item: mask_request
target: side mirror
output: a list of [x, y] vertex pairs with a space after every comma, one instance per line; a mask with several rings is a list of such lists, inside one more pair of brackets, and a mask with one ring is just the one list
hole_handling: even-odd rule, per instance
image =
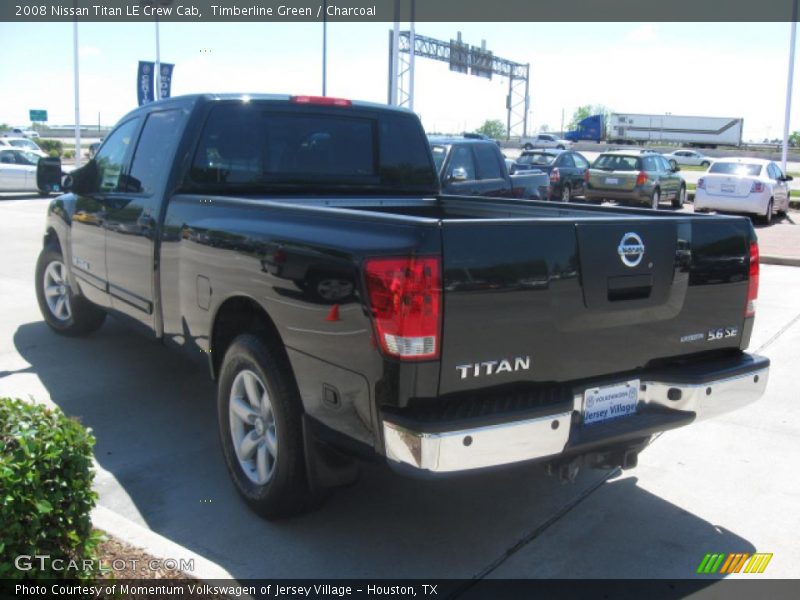
[[466, 170], [462, 167], [457, 167], [452, 170], [450, 177], [450, 181], [463, 181], [467, 180], [467, 174]]
[[783, 180], [784, 181], [789, 182], [787, 181], [791, 181], [794, 179], [793, 176], [789, 175], [784, 175]]
[[672, 160], [669, 160], [670, 167], [672, 172], [676, 172], [680, 171], [680, 168], [677, 163], [674, 159], [670, 159]]
[[65, 176], [62, 182], [62, 188], [66, 191], [78, 194], [87, 194], [94, 191], [94, 186], [97, 179], [97, 165], [93, 158], [81, 168], [75, 169]]

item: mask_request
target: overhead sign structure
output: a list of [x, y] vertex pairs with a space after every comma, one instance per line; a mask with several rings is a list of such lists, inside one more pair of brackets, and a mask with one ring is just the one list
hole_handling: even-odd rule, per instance
[[174, 64], [160, 63], [159, 94], [159, 99], [169, 98], [171, 95], [171, 82]]
[[154, 92], [154, 69], [155, 65], [153, 62], [139, 61], [137, 76], [137, 97], [139, 106], [155, 101]]
[[459, 72], [464, 74], [468, 73], [469, 64], [470, 46], [460, 41], [460, 34], [458, 40], [450, 39], [449, 67], [451, 71]]
[[482, 47], [471, 46], [470, 55], [470, 74], [476, 76], [492, 79], [493, 67], [493, 52], [485, 50], [485, 42]]
[[29, 112], [30, 122], [44, 122], [48, 121], [48, 116], [46, 110], [36, 109], [30, 109]]

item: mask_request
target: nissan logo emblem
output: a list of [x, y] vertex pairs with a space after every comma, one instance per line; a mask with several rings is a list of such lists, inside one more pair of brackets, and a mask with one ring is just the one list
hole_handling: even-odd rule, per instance
[[629, 232], [623, 235], [617, 250], [621, 260], [626, 267], [636, 267], [642, 261], [645, 251], [645, 247], [641, 238], [637, 233]]

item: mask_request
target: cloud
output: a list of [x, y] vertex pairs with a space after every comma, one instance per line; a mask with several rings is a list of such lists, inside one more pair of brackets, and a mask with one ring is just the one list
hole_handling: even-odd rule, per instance
[[658, 37], [657, 28], [652, 24], [648, 23], [635, 28], [626, 34], [625, 41], [629, 43], [648, 43], [656, 41]]

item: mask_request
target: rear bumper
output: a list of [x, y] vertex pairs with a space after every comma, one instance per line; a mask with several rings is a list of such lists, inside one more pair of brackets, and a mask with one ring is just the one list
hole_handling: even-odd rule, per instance
[[601, 199], [605, 198], [610, 199], [631, 201], [649, 204], [653, 188], [648, 189], [644, 187], [638, 187], [633, 190], [619, 190], [610, 188], [606, 189], [600, 188], [591, 188], [587, 186], [585, 193], [586, 199]]
[[747, 196], [739, 197], [710, 194], [702, 189], [695, 192], [694, 205], [695, 209], [706, 210], [706, 209], [739, 213], [743, 213], [761, 215], [765, 214], [768, 202], [770, 197], [769, 192], [765, 194], [751, 194]]
[[752, 403], [764, 393], [769, 376], [769, 359], [744, 354], [739, 357], [676, 369], [672, 368], [638, 375], [640, 385], [636, 415], [585, 426], [582, 422], [583, 393], [587, 388], [627, 381], [634, 377], [622, 376], [608, 380], [587, 382], [572, 388], [572, 398], [536, 415], [500, 422], [494, 414], [491, 423], [475, 422], [448, 428], [446, 423], [414, 422], [390, 414], [384, 415], [383, 428], [386, 457], [392, 466], [411, 473], [443, 473], [465, 471], [526, 461], [555, 459], [561, 455], [577, 455], [644, 440], [656, 433], [690, 424], [696, 420], [714, 417]]

